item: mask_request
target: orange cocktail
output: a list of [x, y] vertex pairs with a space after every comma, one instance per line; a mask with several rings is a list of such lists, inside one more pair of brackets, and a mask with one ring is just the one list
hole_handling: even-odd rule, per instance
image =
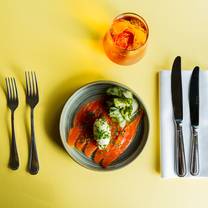
[[135, 63], [143, 57], [146, 48], [149, 32], [149, 30], [147, 24], [143, 18], [136, 14], [132, 13], [123, 13], [115, 18], [112, 24], [110, 29], [106, 33], [103, 41], [104, 49], [108, 57], [114, 62], [118, 64], [125, 65], [127, 65]]

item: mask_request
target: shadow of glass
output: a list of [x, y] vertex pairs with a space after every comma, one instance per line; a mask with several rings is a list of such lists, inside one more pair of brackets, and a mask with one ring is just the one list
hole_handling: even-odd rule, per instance
[[[100, 0], [99, 3], [93, 2], [94, 3], [89, 6], [89, 2], [84, 0], [78, 0], [78, 2], [76, 1], [70, 1], [70, 3], [66, 3], [67, 9], [66, 11], [67, 15], [67, 18], [65, 22], [66, 25], [65, 25], [64, 29], [66, 33], [74, 38], [75, 37], [81, 41], [85, 41], [82, 43], [90, 45], [91, 49], [93, 46], [93, 50], [100, 51], [101, 53], [102, 49], [101, 45], [104, 35], [109, 28], [112, 20], [117, 14], [116, 12], [116, 8], [112, 8], [112, 4], [110, 4], [104, 0]], [[77, 31], [75, 30], [71, 30], [71, 27], [69, 26], [70, 22], [76, 25], [76, 29], [81, 32], [77, 33]]]

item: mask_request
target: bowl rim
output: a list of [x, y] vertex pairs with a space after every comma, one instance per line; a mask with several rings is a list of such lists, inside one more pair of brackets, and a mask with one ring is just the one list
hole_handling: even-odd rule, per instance
[[[74, 162], [75, 160], [76, 164], [78, 164], [85, 168], [89, 170], [100, 172], [105, 172], [118, 170], [125, 167], [133, 162], [142, 152], [147, 143], [149, 136], [150, 129], [149, 112], [148, 112], [146, 107], [142, 101], [140, 97], [137, 93], [129, 87], [124, 84], [122, 84], [118, 82], [110, 80], [99, 80], [97, 81], [93, 81], [85, 84], [76, 89], [72, 94], [66, 101], [61, 112], [59, 123], [59, 132], [61, 140], [65, 150]], [[64, 114], [67, 108], [67, 104], [71, 102], [76, 95], [79, 94], [80, 91], [84, 89], [97, 84], [106, 84], [119, 86], [132, 92], [133, 94], [139, 101], [143, 107], [144, 108], [147, 120], [147, 127], [146, 138], [143, 140], [145, 140], [138, 154], [137, 154], [127, 163], [121, 166], [111, 169], [103, 169], [105, 168], [99, 169], [95, 168], [91, 168], [84, 164], [80, 162], [73, 157], [68, 150], [69, 146], [68, 148], [67, 142], [64, 140], [64, 136], [61, 129], [63, 121]]]

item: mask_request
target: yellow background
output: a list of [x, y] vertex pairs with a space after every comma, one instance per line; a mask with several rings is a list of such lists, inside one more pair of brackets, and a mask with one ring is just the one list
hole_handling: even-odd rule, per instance
[[[208, 59], [208, 7], [207, 0], [109, 0], [0, 0], [0, 140], [0, 208], [7, 208], [58, 208], [80, 208], [84, 207], [97, 208], [124, 208], [129, 207], [134, 208], [143, 207], [147, 208], [158, 207], [162, 208], [185, 207], [193, 208], [207, 206], [207, 180], [164, 180], [160, 178], [159, 167], [159, 123], [158, 100], [158, 72], [162, 69], [171, 67], [174, 57], [178, 55], [182, 55], [182, 63], [184, 68], [192, 68], [197, 65], [207, 69]], [[149, 112], [151, 127], [149, 139], [142, 154], [130, 165], [120, 170], [106, 173], [94, 172], [83, 168], [73, 162], [61, 146], [58, 130], [59, 116], [63, 104], [75, 89], [88, 82], [102, 79], [108, 79], [121, 82], [134, 89], [141, 97]], [[101, 39], [115, 16], [126, 11], [136, 12], [145, 18], [149, 24], [150, 32], [149, 46], [146, 55], [139, 63], [129, 66], [120, 66], [113, 63], [103, 53]], [[27, 136], [29, 121], [28, 110], [25, 105], [24, 84], [24, 70], [35, 70], [39, 79], [40, 95], [40, 102], [36, 110], [36, 137], [40, 162], [40, 173], [36, 176], [31, 176], [26, 170], [28, 158], [28, 141]], [[10, 115], [6, 105], [6, 101], [4, 93], [5, 84], [4, 77], [13, 75], [17, 80], [20, 97], [20, 105], [16, 113], [16, 135], [21, 164], [20, 169], [15, 172], [7, 168], [9, 154], [9, 129]]]

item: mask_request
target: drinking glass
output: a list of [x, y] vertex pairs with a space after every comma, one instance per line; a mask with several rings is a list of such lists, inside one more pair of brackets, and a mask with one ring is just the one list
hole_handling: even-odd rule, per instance
[[140, 16], [134, 13], [122, 13], [114, 19], [110, 28], [106, 33], [103, 40], [103, 44], [106, 55], [114, 62], [121, 65], [128, 65], [133, 64], [140, 60], [144, 55], [146, 49], [149, 33], [149, 29], [147, 24], [145, 20]]

